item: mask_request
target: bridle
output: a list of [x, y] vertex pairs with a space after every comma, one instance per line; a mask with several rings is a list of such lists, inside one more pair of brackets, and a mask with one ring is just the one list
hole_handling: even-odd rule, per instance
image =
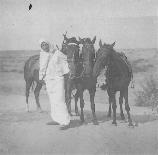
[[[70, 70], [69, 75], [69, 79], [80, 79], [84, 77], [85, 69], [86, 71], [85, 63], [89, 61], [87, 60], [83, 60], [83, 58], [80, 62], [80, 60], [75, 61], [75, 53], [74, 51], [72, 58], [67, 58], [68, 65]], [[70, 63], [78, 63], [76, 64], [82, 63], [82, 66], [83, 68], [80, 74], [81, 75], [75, 76], [77, 75], [74, 76], [71, 71], [70, 67]], [[74, 45], [78, 47], [78, 44], [74, 43], [70, 43], [66, 44], [64, 43], [66, 46], [70, 45]], [[88, 43], [87, 45], [89, 46], [94, 44]], [[94, 58], [93, 62], [95, 62], [95, 55]], [[88, 49], [88, 47], [86, 46], [84, 47]]]
[[[74, 76], [72, 73], [70, 67], [71, 69], [70, 64], [70, 63], [74, 63], [78, 64], [82, 62], [82, 61], [77, 60], [76, 62], [75, 57], [75, 53], [74, 51], [72, 58], [67, 58], [68, 66], [70, 70], [69, 75], [69, 79], [77, 79], [82, 78], [84, 71], [84, 67], [80, 75], [78, 76]], [[66, 45], [66, 46], [71, 45], [74, 45], [78, 47], [79, 47], [78, 44], [74, 43], [67, 43], [69, 44], [62, 43]], [[66, 48], [67, 48], [68, 47], [66, 47]]]
[[[89, 62], [89, 60], [82, 60], [83, 70], [81, 74], [82, 79], [86, 69], [85, 67], [87, 62]], [[89, 47], [92, 45], [95, 45], [91, 43], [88, 43], [84, 45], [83, 45], [86, 49], [90, 49], [88, 48]], [[93, 64], [95, 61], [95, 52], [94, 55]], [[90, 75], [89, 75], [85, 77], [90, 77]], [[83, 57], [83, 53], [82, 51], [82, 55]], [[87, 48], [87, 46], [85, 45], [89, 45], [88, 46]]]

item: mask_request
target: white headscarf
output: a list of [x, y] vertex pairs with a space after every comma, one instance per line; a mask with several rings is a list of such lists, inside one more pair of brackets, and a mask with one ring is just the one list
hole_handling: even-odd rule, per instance
[[41, 51], [43, 51], [43, 49], [41, 47], [42, 42], [44, 42], [48, 44], [49, 46], [49, 52], [51, 52], [55, 50], [54, 45], [49, 42], [48, 40], [44, 39], [40, 39], [39, 42]]

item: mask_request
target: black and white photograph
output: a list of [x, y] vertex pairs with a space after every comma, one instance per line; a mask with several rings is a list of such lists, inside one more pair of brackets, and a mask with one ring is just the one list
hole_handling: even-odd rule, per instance
[[0, 155], [158, 155], [158, 0], [0, 0]]

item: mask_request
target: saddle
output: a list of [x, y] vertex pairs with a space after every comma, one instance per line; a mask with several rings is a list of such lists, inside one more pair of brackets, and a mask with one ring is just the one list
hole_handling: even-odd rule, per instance
[[128, 59], [127, 60], [127, 55], [126, 57], [125, 53], [121, 52], [117, 54], [119, 55], [118, 56], [121, 58], [128, 68], [129, 74], [131, 78], [131, 88], [134, 88], [134, 84], [133, 75], [132, 66]]
[[123, 61], [126, 65], [128, 67], [129, 73], [132, 73], [132, 68], [131, 64], [128, 59], [126, 55], [124, 54], [126, 53], [120, 52], [117, 53], [118, 55], [121, 59], [122, 61], [123, 59]]

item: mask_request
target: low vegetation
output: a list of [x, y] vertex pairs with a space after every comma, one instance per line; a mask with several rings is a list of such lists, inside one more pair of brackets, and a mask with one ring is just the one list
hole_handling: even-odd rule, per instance
[[141, 85], [141, 87], [142, 89], [137, 92], [136, 93], [136, 105], [139, 106], [151, 106], [152, 108], [152, 110], [157, 107], [158, 107], [158, 80], [152, 75], [151, 75], [147, 77]]

